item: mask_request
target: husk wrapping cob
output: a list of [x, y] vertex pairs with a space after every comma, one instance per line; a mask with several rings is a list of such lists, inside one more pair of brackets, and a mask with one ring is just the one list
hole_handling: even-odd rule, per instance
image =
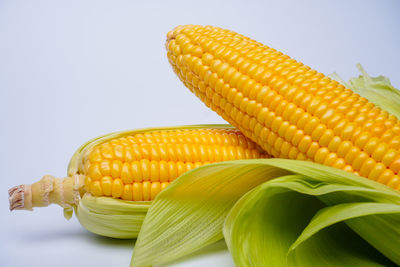
[[49, 175], [44, 176], [41, 180], [31, 185], [20, 185], [9, 189], [10, 210], [19, 209], [32, 210], [33, 207], [44, 207], [54, 203], [64, 208], [64, 215], [67, 219], [71, 218], [74, 209], [81, 224], [90, 231], [105, 236], [119, 238], [135, 238], [139, 232], [142, 222], [151, 203], [155, 196], [170, 183], [183, 173], [202, 165], [214, 162], [238, 159], [268, 157], [259, 147], [245, 137], [236, 129], [228, 125], [196, 125], [192, 126], [154, 128], [141, 129], [108, 134], [94, 139], [81, 146], [72, 157], [68, 167], [68, 177], [59, 179]]
[[134, 248], [131, 266], [139, 267], [172, 262], [205, 246], [224, 238], [237, 266], [348, 266], [397, 266], [400, 262], [400, 194], [395, 190], [374, 181], [334, 168], [311, 162], [272, 158], [223, 162], [203, 166], [186, 173], [159, 195], [152, 204], [145, 219]]

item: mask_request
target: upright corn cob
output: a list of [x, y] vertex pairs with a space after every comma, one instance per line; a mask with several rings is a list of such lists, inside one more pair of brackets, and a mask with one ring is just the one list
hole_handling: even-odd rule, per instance
[[208, 163], [238, 159], [264, 158], [268, 155], [253, 142], [243, 136], [238, 130], [228, 126], [189, 126], [191, 127], [153, 129], [115, 134], [97, 139], [83, 146], [72, 159], [68, 173], [69, 177], [61, 179], [46, 175], [41, 181], [31, 185], [21, 185], [10, 189], [10, 209], [31, 209], [35, 206], [46, 206], [53, 202], [65, 207], [70, 207], [78, 204], [79, 199], [86, 191], [97, 197], [103, 196], [136, 201], [150, 201], [171, 182], [183, 173], [197, 167]]
[[395, 117], [382, 110], [337, 82], [273, 49], [234, 32], [210, 26], [187, 25], [178, 27], [168, 33], [166, 46], [168, 51], [168, 58], [175, 72], [187, 87], [208, 106], [258, 144], [271, 155], [278, 157], [313, 161], [352, 172], [400, 190], [400, 123]]

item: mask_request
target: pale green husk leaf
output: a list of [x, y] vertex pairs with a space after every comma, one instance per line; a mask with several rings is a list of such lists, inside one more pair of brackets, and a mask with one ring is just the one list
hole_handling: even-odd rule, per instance
[[95, 197], [87, 193], [86, 193], [81, 200], [75, 210], [76, 211], [76, 215], [81, 225], [91, 232], [104, 236], [123, 239], [131, 239], [137, 237], [146, 214], [151, 204], [151, 201], [144, 201], [140, 202], [128, 201], [106, 197]]
[[336, 72], [330, 76], [338, 81], [356, 93], [367, 99], [384, 110], [395, 116], [400, 120], [400, 91], [392, 86], [391, 82], [388, 78], [384, 76], [372, 77], [368, 75], [368, 74], [361, 65], [362, 64], [357, 64], [357, 68], [359, 69], [362, 74], [358, 77], [349, 79], [349, 82], [344, 82]]
[[269, 181], [257, 187], [247, 194], [236, 203], [227, 217], [224, 227], [224, 233], [225, 239], [237, 266], [395, 266], [400, 263], [400, 197], [400, 193], [385, 186], [357, 176], [329, 167], [307, 162], [293, 161], [290, 167], [296, 169], [293, 173], [298, 173]]
[[[238, 199], [252, 188], [257, 187], [238, 202], [226, 221], [224, 233], [229, 248], [238, 266], [277, 266], [299, 260], [296, 252], [308, 247], [309, 239], [319, 235], [315, 234], [295, 246], [289, 254], [289, 249], [309, 223], [312, 217], [323, 208], [339, 204], [363, 202], [382, 203], [398, 206], [400, 202], [400, 193], [383, 185], [333, 168], [310, 162], [280, 159], [261, 159], [257, 160], [245, 160], [217, 163], [201, 167], [183, 175], [157, 196], [149, 210], [136, 243], [132, 259], [131, 266], [147, 266], [171, 261], [188, 254], [221, 238], [223, 223], [229, 211]], [[360, 217], [365, 216], [363, 220], [348, 227], [348, 231], [356, 237], [355, 230], [369, 242], [379, 237], [377, 241], [371, 245], [377, 249], [369, 248], [377, 254], [376, 249], [395, 262], [400, 253], [393, 250], [393, 246], [400, 245], [400, 227], [387, 228], [385, 217], [361, 213]], [[372, 221], [382, 228], [372, 234], [365, 225]], [[389, 234], [395, 236], [398, 241], [390, 244], [381, 241]], [[309, 256], [315, 253], [306, 252], [307, 257], [301, 260], [304, 264]], [[360, 262], [371, 262], [372, 256]], [[321, 233], [330, 228], [328, 224]], [[380, 220], [375, 220], [373, 216], [378, 216]], [[386, 216], [399, 216], [390, 213]], [[339, 221], [347, 221], [344, 217]], [[322, 225], [326, 219], [321, 219]]]
[[232, 162], [224, 162], [202, 166], [184, 174], [172, 183], [155, 198], [148, 212], [137, 240], [132, 257], [131, 266], [146, 266], [169, 262], [191, 253], [196, 250], [223, 238], [222, 227], [226, 215], [235, 202], [245, 193], [255, 186], [272, 178], [287, 174], [287, 171], [277, 168], [263, 167], [252, 161], [241, 160]]

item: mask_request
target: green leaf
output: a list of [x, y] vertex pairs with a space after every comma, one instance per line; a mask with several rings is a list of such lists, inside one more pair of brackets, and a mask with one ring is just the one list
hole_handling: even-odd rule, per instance
[[[357, 264], [361, 266], [371, 265], [376, 267], [375, 260], [371, 260], [371, 256], [380, 256], [380, 261], [386, 265], [390, 264], [387, 260], [379, 255], [376, 250], [360, 241], [360, 237], [351, 232], [342, 225], [332, 227], [336, 230], [321, 231], [337, 223], [355, 218], [359, 219], [359, 222], [352, 221], [351, 228], [357, 231], [358, 224], [363, 224], [362, 219], [367, 225], [372, 218], [364, 217], [370, 215], [395, 214], [394, 218], [400, 218], [400, 205], [381, 203], [374, 203], [366, 202], [364, 203], [348, 203], [331, 206], [319, 210], [302, 233], [289, 249], [289, 262], [294, 265], [302, 263], [315, 262], [325, 263], [335, 250], [335, 258], [328, 262], [333, 266], [337, 266], [336, 261], [344, 262], [349, 266], [354, 266]], [[385, 239], [380, 235], [379, 230], [368, 233], [360, 233], [360, 236], [368, 235], [371, 240], [371, 245], [374, 246], [376, 241]], [[391, 247], [399, 247], [400, 241], [396, 240], [388, 246], [386, 240], [380, 246], [376, 247], [384, 253], [386, 250], [381, 246]], [[399, 261], [398, 255], [391, 253], [390, 257], [394, 260]], [[333, 235], [339, 235], [341, 231], [349, 233], [347, 235], [341, 234], [342, 238], [338, 238]], [[322, 247], [325, 247], [324, 253], [318, 253]], [[324, 242], [319, 239], [327, 240], [332, 239], [332, 242]], [[323, 237], [319, 237], [313, 238], [320, 233]], [[353, 235], [353, 239], [349, 239], [349, 234]], [[367, 260], [359, 261], [364, 258]], [[384, 232], [388, 232], [385, 228]]]
[[234, 204], [241, 196], [252, 188], [269, 179], [283, 175], [288, 172], [281, 169], [268, 166], [261, 166], [254, 161], [240, 160], [242, 161], [225, 162], [203, 166], [184, 174], [172, 183], [156, 197], [147, 214], [137, 240], [132, 257], [131, 266], [145, 266], [170, 262], [217, 241], [223, 238], [222, 227], [226, 215]]
[[[284, 266], [279, 263], [285, 263], [289, 248], [296, 240], [316, 213], [328, 205], [350, 202], [372, 202], [400, 204], [400, 193], [376, 182], [333, 168], [310, 162], [281, 159], [259, 159], [257, 160], [242, 160], [212, 164], [195, 169], [185, 174], [176, 180], [156, 197], [148, 212], [138, 237], [130, 266], [146, 266], [170, 262], [195, 251], [222, 238], [222, 227], [227, 214], [231, 210], [230, 214], [225, 224], [224, 234], [229, 248], [238, 266]], [[242, 198], [244, 194], [254, 188], [256, 188]], [[259, 191], [265, 192], [259, 195]]]
[[291, 169], [296, 174], [274, 179], [255, 188], [238, 201], [232, 209], [225, 222], [224, 229], [225, 239], [237, 266], [394, 266], [400, 262], [400, 194], [396, 191], [366, 179], [328, 167], [312, 163], [296, 161], [290, 163], [279, 160], [275, 166], [288, 165], [286, 169]]
[[77, 218], [84, 227], [91, 232], [104, 236], [125, 239], [129, 239], [137, 237], [146, 214], [152, 202], [147, 201], [139, 202], [127, 201], [119, 199], [115, 199], [108, 197], [95, 197], [85, 193], [75, 210]]
[[[284, 187], [276, 187], [270, 186], [268, 189], [269, 194], [257, 194], [262, 189], [258, 187], [253, 191], [237, 202], [227, 218], [224, 227], [224, 232], [225, 240], [237, 266], [286, 266], [286, 257], [288, 249], [316, 211], [322, 207], [322, 203], [315, 201], [310, 197], [305, 197], [298, 194], [294, 194]], [[287, 178], [278, 181], [285, 182]]]
[[373, 77], [369, 76], [362, 66], [359, 64], [356, 65], [362, 74], [358, 77], [350, 79], [348, 83], [345, 82], [335, 73], [331, 76], [350, 89], [386, 111], [400, 119], [400, 91], [392, 86], [389, 79], [384, 76]]

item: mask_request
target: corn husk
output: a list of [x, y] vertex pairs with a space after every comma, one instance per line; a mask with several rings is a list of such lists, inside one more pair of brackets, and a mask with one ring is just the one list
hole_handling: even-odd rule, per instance
[[78, 219], [82, 226], [89, 230], [89, 231], [99, 235], [122, 239], [129, 239], [137, 237], [138, 234], [145, 216], [151, 204], [151, 201], [144, 201], [138, 202], [128, 201], [106, 197], [95, 197], [89, 194], [85, 194], [75, 210]]
[[[296, 161], [291, 163], [294, 168], [301, 169], [301, 174], [294, 174], [282, 177], [260, 185], [238, 201], [227, 216], [223, 230], [226, 241], [237, 266], [252, 266], [252, 262], [259, 266], [395, 266], [400, 263], [400, 193], [380, 184], [366, 183], [367, 179], [361, 179], [361, 184], [357, 182], [355, 175], [345, 173], [332, 168], [315, 164]], [[304, 169], [308, 164], [318, 166], [310, 166], [311, 171]], [[317, 176], [315, 172], [327, 177]]]
[[[222, 231], [225, 219], [229, 213], [224, 228], [224, 236], [237, 266], [284, 266], [287, 260], [291, 266], [302, 266], [312, 258], [316, 258], [317, 267], [326, 256], [321, 252], [316, 253], [312, 248], [318, 249], [326, 244], [326, 252], [338, 251], [352, 259], [345, 262], [345, 257], [339, 257], [338, 261], [353, 264], [372, 262], [372, 254], [366, 260], [351, 256], [354, 250], [337, 250], [336, 240], [324, 236], [314, 240], [315, 233], [329, 228], [333, 237], [345, 232], [343, 247], [348, 247], [347, 239], [353, 238], [371, 249], [376, 254], [381, 254], [383, 264], [392, 261], [400, 263], [400, 214], [400, 194], [396, 191], [376, 182], [333, 168], [310, 162], [281, 159], [262, 159], [260, 160], [241, 160], [213, 164], [195, 169], [183, 175], [157, 196], [149, 209], [134, 249], [131, 266], [148, 266], [172, 261], [223, 238]], [[287, 199], [285, 194], [274, 196], [274, 192], [287, 192]], [[269, 199], [269, 193], [273, 202], [263, 202], [264, 198]], [[256, 188], [241, 199], [247, 191]], [[352, 214], [352, 208], [360, 212]], [[342, 232], [339, 231], [341, 227], [347, 228]], [[368, 255], [369, 250], [364, 250], [359, 248]], [[261, 204], [254, 200], [261, 199]], [[255, 218], [259, 219], [257, 225]], [[310, 220], [315, 216], [315, 221]]]

